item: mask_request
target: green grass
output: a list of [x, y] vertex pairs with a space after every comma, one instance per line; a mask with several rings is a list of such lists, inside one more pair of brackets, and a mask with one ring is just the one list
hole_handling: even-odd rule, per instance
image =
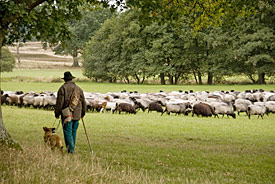
[[[81, 183], [102, 183], [221, 183], [274, 183], [275, 177], [275, 115], [265, 116], [263, 120], [259, 119], [254, 115], [250, 121], [244, 114], [235, 119], [227, 118], [203, 118], [168, 115], [159, 116], [161, 114], [139, 112], [135, 115], [129, 115], [88, 113], [85, 119], [85, 124], [95, 153], [91, 160], [88, 146], [83, 127], [81, 122], [77, 135], [76, 156], [77, 163], [65, 161], [67, 168], [73, 169], [73, 164], [83, 164], [84, 169], [74, 170], [78, 174], [82, 176]], [[38, 149], [36, 145], [43, 145], [43, 126], [52, 126], [54, 122], [53, 111], [48, 111], [4, 106], [2, 109], [6, 127], [10, 134], [27, 150]], [[42, 163], [40, 167], [38, 163], [35, 169], [42, 169], [42, 172], [51, 172], [55, 171], [62, 175], [57, 177], [57, 181], [62, 181], [66, 178], [78, 179], [72, 171], [68, 174], [60, 171], [56, 168], [50, 168]], [[18, 161], [22, 168], [26, 163], [37, 162], [45, 156], [37, 156], [37, 153], [23, 153], [27, 155], [24, 161]], [[101, 171], [99, 175], [93, 177], [89, 171], [91, 165], [95, 165], [94, 172]], [[6, 174], [11, 177], [18, 171], [18, 167], [8, 169], [12, 173]], [[33, 182], [37, 180], [24, 180], [24, 176], [17, 176], [19, 180]], [[29, 177], [37, 172], [28, 168]], [[28, 161], [33, 157], [28, 154], [35, 154], [36, 161]], [[57, 132], [61, 137], [63, 132], [59, 128]], [[0, 158], [0, 164], [8, 161]]]
[[[203, 118], [168, 115], [159, 116], [161, 114], [139, 112], [135, 115], [128, 115], [88, 113], [85, 118], [86, 127], [95, 153], [91, 158], [82, 123], [78, 129], [76, 150], [77, 154], [72, 157], [66, 155], [62, 156], [52, 152], [43, 146], [43, 126], [51, 127], [55, 121], [53, 112], [51, 111], [2, 106], [3, 119], [8, 132], [23, 146], [24, 152], [0, 147], [0, 173], [1, 183], [139, 183], [249, 183], [275, 183], [275, 114], [266, 117], [262, 120], [254, 116], [250, 120], [244, 115], [239, 116], [235, 119], [227, 118]], [[202, 91], [229, 90], [243, 91], [247, 89], [254, 89], [275, 90], [275, 85], [167, 85], [149, 85], [96, 83], [90, 82], [82, 75], [81, 69], [68, 69], [79, 79], [76, 83], [86, 92], [118, 92], [123, 90], [132, 91], [137, 91], [141, 93], [164, 91], [168, 92], [182, 90]], [[37, 92], [46, 91], [56, 92], [63, 83], [60, 79], [66, 69], [59, 69], [53, 70], [44, 69], [40, 70], [16, 70], [11, 73], [2, 73], [1, 89], [7, 91], [14, 91], [21, 90], [25, 92], [33, 91]], [[64, 136], [60, 127], [57, 132], [60, 136]]]
[[[82, 82], [77, 82], [76, 80], [76, 84], [80, 86], [85, 92], [96, 92], [100, 93], [113, 92], [119, 92], [123, 90], [127, 90], [128, 92], [133, 91], [137, 91], [140, 93], [146, 93], [150, 92], [155, 93], [161, 90], [168, 92], [183, 90], [183, 91], [187, 90], [200, 91], [205, 90], [210, 91], [223, 90], [228, 91], [232, 90], [239, 91], [243, 91], [247, 89], [251, 90], [254, 89], [263, 89], [268, 91], [271, 90], [275, 90], [275, 85], [211, 85], [213, 86], [205, 85], [163, 85], [145, 84], [141, 85], [133, 84], [118, 84], [104, 83]], [[28, 82], [24, 81], [20, 82], [16, 81], [10, 81], [8, 82], [1, 82], [1, 89], [5, 91], [14, 91], [21, 90], [25, 92], [33, 91], [38, 92], [45, 91], [49, 91], [56, 92], [63, 82]]]
[[25, 92], [32, 91], [40, 92], [45, 90], [50, 91], [56, 92], [63, 82], [61, 79], [65, 71], [71, 71], [73, 75], [77, 78], [76, 82], [84, 91], [89, 92], [98, 92], [102, 93], [111, 92], [118, 92], [123, 90], [132, 91], [137, 91], [141, 93], [154, 92], [158, 92], [161, 90], [168, 92], [181, 90], [185, 91], [186, 90], [202, 91], [203, 90], [213, 91], [218, 90], [230, 90], [243, 91], [247, 89], [254, 89], [275, 90], [275, 84], [263, 85], [220, 85], [222, 84], [214, 85], [174, 85], [168, 85], [146, 84], [141, 85], [133, 84], [127, 84], [119, 83], [115, 84], [105, 83], [94, 83], [82, 75], [82, 68], [76, 68], [60, 69], [29, 69], [17, 69], [13, 72], [1, 74], [1, 89], [8, 91], [14, 91], [21, 90]]

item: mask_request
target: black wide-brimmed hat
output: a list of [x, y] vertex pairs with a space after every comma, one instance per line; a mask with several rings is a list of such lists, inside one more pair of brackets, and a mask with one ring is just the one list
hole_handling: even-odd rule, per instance
[[67, 80], [71, 80], [75, 78], [76, 77], [72, 76], [72, 74], [68, 71], [64, 73], [64, 77], [61, 79]]

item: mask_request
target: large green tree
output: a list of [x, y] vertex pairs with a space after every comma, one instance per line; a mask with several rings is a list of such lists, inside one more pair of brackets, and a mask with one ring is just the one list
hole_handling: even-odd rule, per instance
[[[53, 0], [9, 0], [7, 1], [0, 1], [0, 51], [3, 45], [9, 44], [21, 39], [24, 41], [29, 40], [34, 37], [39, 40], [46, 41], [46, 40], [51, 43], [56, 43], [61, 40], [63, 40], [71, 36], [66, 23], [68, 19], [79, 18], [81, 14], [78, 7], [82, 6], [85, 0], [76, 0], [72, 1], [62, 0], [57, 1]], [[4, 143], [10, 145], [19, 145], [14, 142], [6, 130], [3, 121], [1, 107], [0, 110], [0, 143], [3, 144]], [[89, 0], [89, 3], [98, 3], [98, 1], [94, 0]], [[106, 4], [107, 0], [105, 1], [99, 1]]]
[[86, 6], [83, 6], [85, 7], [81, 10], [82, 18], [79, 20], [68, 20], [68, 24], [69, 30], [71, 33], [71, 38], [62, 41], [62, 44], [58, 44], [58, 46], [54, 46], [54, 50], [56, 54], [69, 55], [73, 56], [73, 67], [77, 67], [79, 66], [78, 57], [79, 59], [79, 54], [82, 54], [85, 44], [89, 41], [90, 37], [94, 35], [95, 31], [96, 31], [101, 27], [105, 20], [111, 17], [112, 15], [111, 11], [109, 9], [105, 8], [94, 7], [90, 8]]

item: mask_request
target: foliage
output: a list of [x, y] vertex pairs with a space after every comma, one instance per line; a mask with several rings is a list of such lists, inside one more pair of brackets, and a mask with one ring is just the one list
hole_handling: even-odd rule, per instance
[[3, 72], [11, 72], [13, 69], [15, 65], [15, 59], [11, 53], [8, 48], [2, 48], [1, 53], [1, 60], [0, 71]]
[[89, 40], [91, 36], [93, 36], [95, 31], [99, 29], [106, 19], [110, 18], [112, 14], [111, 15], [111, 11], [108, 9], [88, 8], [84, 8], [81, 12], [82, 18], [79, 20], [68, 20], [68, 24], [69, 30], [71, 33], [71, 37], [70, 39], [62, 40], [62, 42], [58, 45], [53, 47], [56, 54], [62, 54], [67, 55], [68, 54], [72, 56], [74, 60], [74, 62], [73, 66], [79, 66], [78, 61], [78, 55], [81, 54], [85, 45]]
[[[268, 4], [262, 4], [261, 8], [258, 13], [253, 16], [246, 18], [240, 19], [238, 28], [234, 31], [234, 40], [233, 45], [235, 61], [238, 66], [235, 71], [239, 73], [243, 73], [250, 77], [253, 82], [265, 83], [265, 79], [260, 76], [266, 74], [270, 76], [274, 75], [275, 59], [275, 32], [274, 25], [269, 20], [275, 20], [275, 15], [271, 16], [266, 12], [269, 6]], [[259, 76], [258, 81], [252, 76], [256, 74]], [[274, 9], [272, 10], [268, 10], [274, 12]]]

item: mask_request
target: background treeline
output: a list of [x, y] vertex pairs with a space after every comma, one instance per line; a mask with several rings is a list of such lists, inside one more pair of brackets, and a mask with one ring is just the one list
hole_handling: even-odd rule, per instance
[[254, 83], [265, 84], [268, 77], [274, 76], [275, 68], [275, 11], [274, 6], [267, 3], [262, 3], [258, 10], [254, 13], [248, 16], [238, 18], [234, 25], [226, 26], [209, 26], [196, 32], [183, 21], [179, 23], [170, 21], [149, 23], [145, 24], [141, 21], [139, 12], [133, 9], [122, 13], [116, 14], [104, 9], [95, 11], [84, 10], [82, 21], [69, 22], [73, 35], [73, 39], [68, 44], [70, 47], [71, 55], [77, 58], [80, 52], [83, 57], [83, 71], [84, 75], [96, 81], [105, 81], [112, 82], [123, 81], [127, 83], [134, 82], [140, 84], [150, 80], [160, 81], [161, 84], [174, 84], [183, 83], [189, 79], [193, 79], [198, 84], [203, 84], [204, 78], [207, 84], [211, 84], [219, 82], [228, 76], [242, 75], [247, 77]]

